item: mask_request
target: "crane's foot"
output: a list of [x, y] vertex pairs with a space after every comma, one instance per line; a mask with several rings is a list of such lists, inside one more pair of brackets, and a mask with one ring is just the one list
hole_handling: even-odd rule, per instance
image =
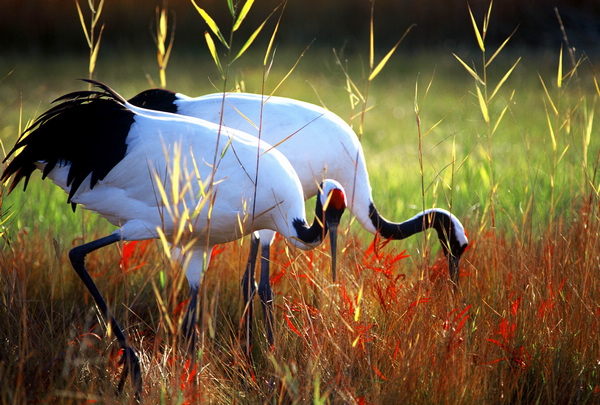
[[117, 389], [117, 395], [120, 395], [130, 372], [131, 372], [132, 385], [135, 391], [135, 400], [137, 403], [141, 403], [142, 383], [142, 379], [140, 363], [135, 351], [130, 347], [122, 348], [122, 356], [119, 362], [119, 365], [123, 365], [123, 369]]

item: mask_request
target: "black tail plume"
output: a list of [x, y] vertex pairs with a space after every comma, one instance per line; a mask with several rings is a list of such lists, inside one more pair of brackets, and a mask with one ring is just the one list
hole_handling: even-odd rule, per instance
[[9, 188], [9, 193], [23, 180], [26, 189], [30, 176], [37, 167], [36, 163], [45, 163], [41, 178], [46, 178], [56, 166], [70, 166], [66, 185], [70, 186], [68, 203], [84, 180], [91, 174], [91, 188], [109, 172], [125, 155], [127, 149], [126, 138], [135, 115], [125, 107], [125, 99], [104, 84], [85, 79], [101, 90], [80, 91], [67, 94], [55, 100], [58, 104], [39, 116], [20, 136], [15, 145], [9, 152], [3, 162], [14, 156], [0, 177], [0, 181], [5, 181], [15, 175]]

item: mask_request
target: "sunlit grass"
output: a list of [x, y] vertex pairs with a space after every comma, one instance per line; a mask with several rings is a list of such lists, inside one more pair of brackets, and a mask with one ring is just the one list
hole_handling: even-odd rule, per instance
[[[420, 237], [409, 241], [372, 244], [373, 238], [354, 223], [340, 230], [339, 283], [331, 283], [327, 245], [308, 253], [293, 249], [277, 237], [272, 254], [272, 281], [275, 298], [275, 348], [268, 352], [261, 315], [257, 316], [252, 365], [245, 360], [240, 283], [250, 245], [242, 241], [217, 247], [202, 285], [198, 362], [191, 366], [180, 344], [180, 335], [171, 325], [179, 325], [186, 308], [187, 291], [180, 268], [166, 260], [159, 242], [119, 244], [88, 256], [88, 269], [140, 355], [144, 374], [144, 398], [150, 403], [179, 403], [199, 401], [255, 403], [597, 403], [600, 399], [600, 314], [598, 164], [600, 141], [593, 118], [598, 96], [591, 62], [584, 58], [574, 73], [559, 49], [532, 54], [528, 50], [510, 49], [510, 42], [485, 70], [487, 87], [473, 88], [474, 78], [450, 52], [403, 54], [400, 48], [370, 83], [362, 138], [376, 205], [391, 220], [407, 219], [426, 206], [449, 208], [464, 222], [471, 244], [461, 263], [461, 290], [455, 294], [448, 280], [447, 265], [433, 240], [425, 245]], [[62, 191], [35, 175], [25, 193], [2, 194], [2, 212], [13, 214], [3, 224], [0, 287], [0, 402], [51, 401], [80, 404], [82, 400], [128, 403], [130, 392], [120, 399], [112, 396], [119, 376], [118, 349], [67, 260], [70, 247], [109, 233], [113, 228], [91, 213], [73, 215]], [[338, 59], [357, 86], [365, 85], [368, 62], [384, 58], [386, 53], [368, 58], [310, 49], [282, 84], [303, 50], [278, 49], [268, 77], [264, 82], [264, 53], [249, 51], [228, 69], [227, 87], [268, 93], [279, 86], [277, 94], [324, 105], [357, 127], [361, 121], [348, 101], [347, 78], [337, 64]], [[74, 80], [90, 66], [85, 56], [57, 58], [43, 56], [0, 60], [0, 77], [15, 69], [0, 85], [1, 135], [5, 148], [18, 136], [20, 115], [26, 122], [48, 108], [50, 100], [85, 85]], [[95, 62], [95, 76], [129, 98], [148, 86], [147, 74], [157, 84], [155, 55], [108, 53]], [[213, 66], [210, 54], [177, 52], [175, 47], [168, 64], [169, 88], [193, 96], [222, 90], [222, 73]], [[470, 69], [476, 69], [482, 53], [455, 52]], [[520, 56], [521, 60], [493, 98], [489, 98]], [[421, 150], [415, 115], [416, 103], [421, 126]], [[474, 26], [482, 27], [478, 16], [473, 16]]]

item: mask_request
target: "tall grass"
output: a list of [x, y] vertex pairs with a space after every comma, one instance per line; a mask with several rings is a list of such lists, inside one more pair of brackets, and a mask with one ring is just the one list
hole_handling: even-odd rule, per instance
[[[449, 284], [445, 259], [427, 243], [410, 241], [401, 244], [375, 240], [349, 222], [340, 236], [340, 283], [329, 282], [327, 246], [307, 253], [292, 249], [279, 237], [274, 243], [271, 266], [275, 303], [275, 345], [273, 351], [265, 350], [263, 322], [255, 322], [258, 332], [251, 364], [246, 360], [239, 281], [246, 263], [248, 244], [232, 243], [216, 248], [203, 282], [201, 363], [191, 364], [180, 346], [178, 329], [186, 307], [187, 293], [181, 266], [166, 259], [160, 242], [122, 244], [88, 256], [88, 269], [140, 355], [144, 372], [144, 399], [150, 403], [222, 402], [319, 403], [593, 403], [600, 401], [600, 283], [596, 274], [600, 266], [599, 145], [594, 124], [598, 90], [593, 61], [572, 51], [567, 43], [551, 57], [552, 68], [524, 56], [517, 65], [508, 41], [494, 57], [486, 58], [485, 33], [494, 17], [489, 8], [481, 31], [478, 16], [471, 15], [483, 64], [471, 64], [469, 55], [439, 55], [389, 60], [376, 79], [368, 82], [372, 107], [365, 107], [363, 143], [377, 203], [389, 218], [408, 217], [425, 205], [449, 206], [465, 224], [471, 244], [461, 265], [461, 290], [455, 294]], [[1, 195], [4, 231], [0, 261], [0, 401], [6, 403], [51, 401], [65, 403], [129, 401], [130, 392], [120, 399], [112, 396], [119, 376], [118, 349], [69, 264], [67, 251], [80, 242], [81, 217], [71, 215], [63, 194], [50, 185], [33, 178], [26, 194]], [[344, 55], [308, 54], [284, 83], [265, 82], [263, 52], [240, 59], [227, 76], [255, 92], [276, 90], [281, 94], [322, 102], [348, 120], [356, 114], [348, 106], [347, 79], [362, 76], [362, 65], [349, 58], [342, 73], [336, 65]], [[49, 100], [72, 87], [70, 71], [48, 62], [48, 67], [67, 75], [46, 89], [26, 88], [22, 113], [28, 119], [45, 106], [27, 98]], [[185, 78], [198, 62], [187, 64], [174, 53], [169, 66], [172, 86], [208, 93], [212, 85]], [[145, 85], [144, 75], [135, 73], [112, 84], [133, 93]], [[87, 237], [106, 235], [107, 226], [92, 215], [85, 222]], [[16, 111], [2, 132], [3, 143], [13, 142]], [[284, 77], [290, 71], [275, 66], [286, 54], [280, 49], [269, 74]], [[97, 74], [111, 76], [111, 60], [97, 60]], [[13, 74], [0, 88], [21, 81]], [[564, 52], [574, 56], [569, 66], [562, 60]], [[206, 70], [220, 79], [223, 71]], [[23, 66], [24, 77], [33, 75]], [[422, 129], [415, 126], [415, 112]]]

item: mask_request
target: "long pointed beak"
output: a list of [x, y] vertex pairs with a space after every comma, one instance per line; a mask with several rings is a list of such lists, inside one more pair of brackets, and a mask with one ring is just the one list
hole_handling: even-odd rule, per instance
[[330, 223], [332, 222], [328, 223], [330, 242], [331, 247], [332, 273], [333, 281], [336, 282], [336, 264], [337, 244], [337, 240], [338, 228], [339, 222]]

